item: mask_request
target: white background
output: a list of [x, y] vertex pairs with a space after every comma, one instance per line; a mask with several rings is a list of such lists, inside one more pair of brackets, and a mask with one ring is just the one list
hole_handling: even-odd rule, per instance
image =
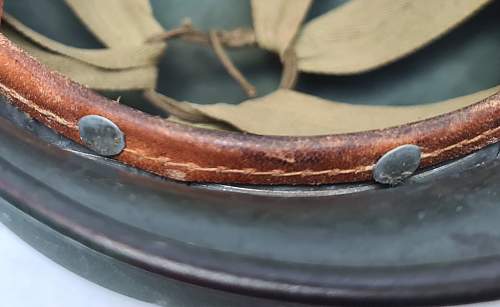
[[0, 305], [8, 307], [134, 307], [153, 307], [153, 306], [114, 292], [94, 284], [86, 280], [58, 265], [38, 252], [16, 236], [1, 223], [0, 225]]
[[[96, 307], [156, 307], [152, 305], [144, 303], [123, 295], [116, 293], [94, 284], [86, 280], [58, 265], [35, 250], [16, 236], [0, 222], [0, 305], [10, 307]], [[500, 307], [500, 302], [469, 305], [475, 307]]]

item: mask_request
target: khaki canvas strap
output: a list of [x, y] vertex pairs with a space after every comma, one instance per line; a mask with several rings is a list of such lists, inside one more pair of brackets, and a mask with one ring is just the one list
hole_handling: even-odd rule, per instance
[[[64, 0], [88, 28], [105, 45], [109, 47], [116, 47], [139, 46], [143, 45], [149, 38], [159, 34], [164, 31], [163, 27], [154, 18], [152, 9], [149, 0], [87, 0], [83, 1], [79, 0]], [[112, 13], [112, 18], [109, 17]]]
[[352, 0], [342, 6], [307, 23], [298, 38], [295, 48], [298, 59], [298, 65], [300, 70], [308, 72], [334, 74], [351, 74], [369, 71], [399, 59], [419, 49], [445, 34], [471, 16], [491, 1], [487, 0], [396, 0]]
[[136, 45], [130, 45], [117, 47], [97, 49], [86, 49], [73, 47], [60, 43], [34, 31], [12, 16], [5, 13], [3, 20], [18, 32], [37, 45], [55, 53], [69, 57], [100, 68], [109, 69], [126, 69], [147, 66], [155, 66], [159, 58], [165, 52], [165, 44], [161, 43], [156, 43]]
[[313, 0], [295, 0], [291, 1], [283, 0], [251, 0], [252, 11], [256, 36], [258, 42], [261, 47], [282, 54], [291, 46], [296, 35], [299, 30]]

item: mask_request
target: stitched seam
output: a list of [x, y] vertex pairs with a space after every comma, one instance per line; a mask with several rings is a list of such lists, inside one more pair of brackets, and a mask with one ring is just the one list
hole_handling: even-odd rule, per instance
[[[500, 131], [500, 126], [498, 127], [487, 130], [482, 133], [471, 139], [466, 139], [454, 144], [448, 146], [444, 148], [436, 150], [432, 152], [428, 153], [423, 153], [421, 157], [422, 158], [429, 158], [438, 156], [444, 152], [445, 152], [471, 144], [476, 142], [482, 139], [486, 138], [490, 135], [494, 134], [499, 131]], [[497, 139], [495, 139], [492, 143], [497, 141]]]
[[42, 108], [36, 104], [27, 99], [21, 95], [20, 95], [15, 91], [5, 86], [4, 84], [0, 83], [0, 88], [7, 93], [6, 94], [19, 101], [43, 115], [62, 125], [73, 129], [77, 129], [77, 126], [52, 112]]
[[[143, 154], [141, 151], [125, 148], [123, 151], [134, 155], [140, 159], [145, 159], [158, 162], [166, 166], [186, 168], [189, 171], [213, 172], [223, 174], [240, 174], [254, 176], [290, 177], [297, 176], [307, 177], [308, 176], [318, 176], [322, 175], [333, 176], [345, 174], [355, 174], [373, 170], [375, 164], [348, 169], [337, 169], [339, 168], [317, 171], [307, 170], [288, 172], [286, 170], [278, 169], [267, 171], [260, 171], [254, 168], [232, 169], [224, 166], [210, 167], [201, 167], [200, 165], [190, 162], [173, 162], [170, 158], [164, 157], [154, 157]], [[48, 117], [62, 125], [74, 129], [78, 129], [77, 125], [71, 123], [50, 111], [44, 109], [22, 96], [13, 90], [0, 83], [0, 87], [10, 96], [38, 112]], [[430, 158], [438, 156], [443, 153], [473, 143], [499, 131], [500, 127], [487, 130], [471, 139], [466, 139], [441, 149], [428, 153], [423, 153], [421, 158]]]
[[234, 169], [228, 168], [224, 166], [210, 167], [202, 167], [196, 164], [192, 163], [172, 162], [171, 159], [164, 157], [153, 157], [147, 156], [136, 150], [126, 148], [124, 151], [148, 160], [159, 162], [165, 166], [180, 167], [188, 169], [190, 171], [198, 171], [207, 172], [239, 174], [258, 176], [263, 176], [265, 175], [277, 177], [306, 176], [329, 175], [331, 176], [343, 174], [359, 173], [372, 170], [374, 165], [362, 166], [351, 169], [332, 169], [317, 171], [308, 170], [288, 172], [286, 170], [278, 169], [267, 171], [260, 171], [254, 168]]
[[[348, 169], [333, 169], [317, 171], [308, 170], [289, 172], [279, 169], [267, 171], [259, 171], [253, 168], [239, 169], [231, 169], [223, 166], [213, 167], [200, 167], [199, 165], [192, 163], [186, 163], [172, 162], [171, 159], [163, 157], [151, 157], [143, 154], [139, 151], [128, 149], [123, 150], [135, 155], [150, 160], [159, 162], [167, 166], [187, 168], [190, 171], [198, 171], [222, 173], [228, 173], [261, 176], [269, 175], [274, 177], [311, 176], [315, 176], [324, 175], [331, 176], [364, 172], [373, 170], [375, 164]], [[499, 131], [500, 131], [500, 127], [495, 127], [497, 128], [490, 129], [471, 139], [462, 140], [462, 141], [432, 152], [422, 154], [422, 159], [435, 157], [445, 152], [471, 144]]]

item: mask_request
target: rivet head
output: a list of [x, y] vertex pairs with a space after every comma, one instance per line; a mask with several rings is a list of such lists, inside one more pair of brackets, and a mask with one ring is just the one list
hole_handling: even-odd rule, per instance
[[124, 149], [125, 145], [124, 135], [117, 125], [108, 119], [104, 117], [96, 115], [89, 115], [81, 118], [78, 123], [79, 129], [80, 137], [84, 144], [90, 149], [103, 156], [113, 156], [119, 154]]
[[391, 150], [382, 156], [375, 165], [373, 172], [373, 177], [376, 182], [384, 184], [394, 185], [400, 183], [409, 177], [418, 169], [421, 159], [421, 151], [419, 147], [415, 145], [403, 145]]

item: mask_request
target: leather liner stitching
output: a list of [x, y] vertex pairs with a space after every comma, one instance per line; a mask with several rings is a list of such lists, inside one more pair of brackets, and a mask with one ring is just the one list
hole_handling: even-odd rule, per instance
[[231, 169], [224, 166], [210, 167], [202, 167], [194, 163], [172, 162], [169, 158], [161, 157], [151, 157], [132, 149], [124, 149], [124, 151], [144, 159], [160, 162], [164, 165], [175, 167], [183, 167], [190, 171], [199, 171], [206, 172], [225, 173], [240, 174], [258, 176], [263, 176], [268, 175], [276, 177], [306, 176], [329, 175], [331, 176], [343, 174], [360, 173], [372, 170], [374, 165], [362, 166], [351, 169], [333, 169], [317, 171], [307, 170], [290, 172], [280, 169], [276, 169], [268, 171], [260, 171], [254, 168], [235, 169]]
[[[190, 171], [212, 172], [224, 174], [241, 174], [251, 176], [262, 176], [285, 177], [302, 176], [302, 177], [326, 175], [331, 176], [346, 174], [361, 173], [370, 171], [374, 168], [375, 164], [348, 169], [337, 169], [339, 168], [318, 171], [306, 170], [289, 172], [281, 169], [276, 169], [268, 171], [260, 171], [254, 168], [234, 169], [228, 168], [224, 166], [210, 167], [203, 167], [197, 164], [190, 162], [173, 162], [170, 158], [164, 157], [152, 157], [133, 149], [125, 148], [124, 151], [141, 159], [145, 159], [162, 163], [162, 165], [180, 168], [184, 168]], [[78, 129], [78, 126], [62, 118], [50, 111], [42, 108], [24, 97], [15, 91], [0, 83], [0, 88], [5, 94], [29, 107], [47, 117], [49, 121], [54, 121], [63, 126], [73, 129]], [[422, 154], [422, 159], [435, 157], [440, 155], [445, 152], [474, 143], [495, 133], [500, 131], [500, 126], [492, 129], [487, 130], [471, 139], [465, 139], [459, 142], [432, 152]], [[497, 141], [496, 137], [492, 142]]]
[[78, 129], [77, 125], [74, 124], [60, 117], [51, 111], [42, 108], [38, 105], [34, 103], [30, 100], [21, 95], [14, 90], [6, 86], [2, 83], [0, 83], [0, 89], [8, 96], [16, 100], [21, 102], [27, 106], [33, 109], [37, 112], [50, 118], [54, 121], [62, 125], [72, 129]]

